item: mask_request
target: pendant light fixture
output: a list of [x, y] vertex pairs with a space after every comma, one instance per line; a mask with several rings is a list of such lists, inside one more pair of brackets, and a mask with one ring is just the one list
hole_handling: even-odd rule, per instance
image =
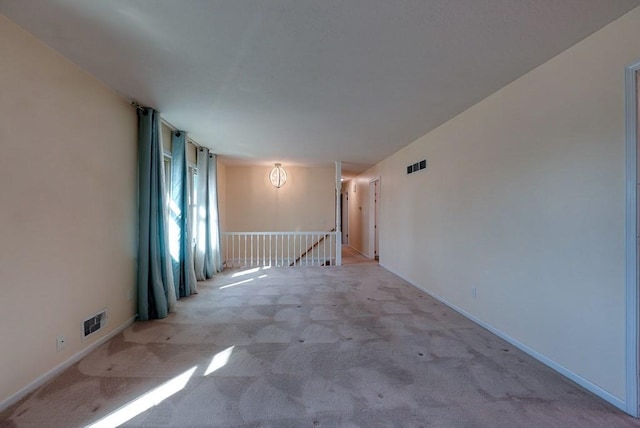
[[287, 177], [286, 171], [282, 168], [280, 163], [275, 163], [274, 167], [271, 171], [269, 176], [271, 184], [276, 188], [280, 188], [286, 183]]

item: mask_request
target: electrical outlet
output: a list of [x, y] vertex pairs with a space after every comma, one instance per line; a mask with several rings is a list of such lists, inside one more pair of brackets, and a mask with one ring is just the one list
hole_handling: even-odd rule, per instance
[[56, 348], [57, 352], [59, 352], [63, 350], [65, 346], [65, 339], [64, 335], [60, 335], [56, 337]]
[[132, 301], [133, 299], [134, 293], [134, 289], [135, 288], [131, 287], [128, 289], [127, 298], [128, 301]]
[[474, 287], [472, 289], [472, 298], [475, 299], [477, 298], [477, 289], [478, 288]]

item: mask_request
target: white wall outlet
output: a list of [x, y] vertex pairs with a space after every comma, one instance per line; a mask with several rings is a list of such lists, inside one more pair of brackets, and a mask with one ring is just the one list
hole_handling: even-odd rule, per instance
[[127, 298], [128, 301], [132, 301], [133, 299], [134, 293], [134, 289], [135, 288], [131, 287], [128, 289]]
[[63, 350], [65, 346], [66, 340], [64, 336], [65, 335], [58, 335], [56, 338], [56, 348], [57, 352], [59, 352]]
[[471, 291], [472, 291], [472, 298], [475, 299], [477, 298], [477, 288], [475, 287], [473, 287]]

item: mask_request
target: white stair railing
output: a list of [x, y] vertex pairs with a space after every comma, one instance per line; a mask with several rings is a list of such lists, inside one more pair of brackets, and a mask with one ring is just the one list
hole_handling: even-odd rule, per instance
[[221, 233], [222, 241], [222, 251], [225, 267], [280, 266], [326, 266], [335, 265], [336, 255], [336, 232], [225, 232]]

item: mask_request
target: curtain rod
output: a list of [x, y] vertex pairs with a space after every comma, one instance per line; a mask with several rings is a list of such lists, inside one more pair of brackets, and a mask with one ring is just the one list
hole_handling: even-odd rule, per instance
[[[169, 128], [173, 131], [181, 131], [187, 133], [187, 137], [188, 136], [188, 132], [181, 130], [180, 130], [165, 119], [161, 117], [161, 123], [168, 127]], [[144, 107], [140, 105], [137, 101], [133, 100], [130, 103], [130, 105], [138, 110], [143, 111]], [[204, 147], [192, 139], [191, 138], [187, 138], [188, 143], [189, 142], [198, 148]]]

